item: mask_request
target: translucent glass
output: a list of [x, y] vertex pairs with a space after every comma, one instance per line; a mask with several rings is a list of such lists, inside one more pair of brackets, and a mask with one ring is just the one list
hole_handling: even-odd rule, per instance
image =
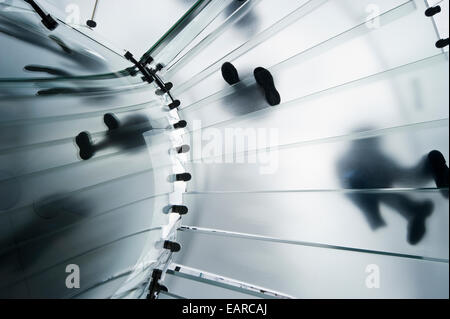
[[[280, 291], [298, 298], [448, 298], [448, 263], [421, 261], [377, 255], [289, 244], [275, 243], [263, 241], [182, 232], [179, 236], [184, 244], [191, 248], [175, 256], [178, 263], [212, 272], [272, 289]], [[366, 283], [367, 275], [375, 270], [380, 272], [380, 285], [378, 289], [369, 289]], [[240, 219], [246, 215], [240, 215]]]
[[[187, 193], [184, 197], [185, 204], [197, 214], [184, 217], [183, 224], [200, 228], [217, 229], [269, 237], [267, 241], [279, 239], [288, 242], [304, 242], [325, 244], [335, 246], [365, 249], [380, 254], [387, 253], [409, 255], [411, 259], [430, 258], [448, 262], [449, 245], [447, 240], [449, 228], [448, 201], [438, 190], [420, 190], [385, 189], [381, 190], [364, 190], [354, 191], [350, 190], [290, 192], [236, 193]], [[417, 207], [428, 201], [433, 205], [432, 215], [427, 220], [425, 237], [418, 245], [412, 245], [407, 242], [407, 221], [400, 213], [399, 207], [407, 208], [408, 200], [412, 200]], [[364, 207], [358, 199], [364, 199], [367, 203], [379, 201], [381, 214], [385, 223], [384, 227], [372, 229], [366, 218]], [[397, 207], [391, 205], [397, 200]]]
[[[145, 27], [136, 32], [114, 25], [140, 48], [150, 48], [146, 53], [165, 66], [159, 73], [174, 84], [172, 96], [182, 101], [180, 110], [168, 111], [169, 96], [158, 96], [155, 85], [145, 84], [122, 54], [97, 40], [83, 26], [70, 26], [58, 19], [60, 25], [53, 33], [45, 29], [36, 13], [23, 1], [14, 0], [0, 6], [1, 75], [0, 82], [0, 297], [69, 298], [145, 298], [152, 269], [169, 269], [163, 280], [169, 291], [160, 298], [261, 298], [245, 289], [227, 289], [220, 280], [209, 280], [204, 272], [301, 298], [448, 298], [448, 188], [437, 187], [427, 167], [426, 154], [437, 148], [449, 162], [448, 115], [448, 54], [433, 47], [438, 37], [433, 20], [423, 14], [428, 5], [422, 0], [369, 1], [283, 0], [283, 5], [272, 0], [222, 1], [192, 1], [193, 6], [155, 43], [135, 40], [148, 33]], [[270, 108], [252, 73], [258, 65], [270, 69], [283, 104]], [[83, 131], [89, 131], [97, 150], [93, 158], [82, 162], [74, 137]], [[219, 69], [224, 61], [231, 61], [237, 67], [242, 82], [230, 87], [224, 82]], [[82, 272], [82, 289], [74, 291], [65, 286], [67, 264], [77, 264]], [[413, 243], [410, 235], [412, 222], [427, 214], [424, 238]], [[117, 138], [113, 129], [107, 130], [103, 116], [113, 112], [128, 138]], [[368, 290], [367, 275], [375, 268], [381, 272], [381, 288]], [[40, 4], [61, 20], [65, 17], [54, 0], [40, 0]], [[176, 255], [161, 247], [164, 240], [180, 241], [183, 249]], [[179, 264], [197, 269], [197, 275], [179, 276], [172, 267]], [[169, 214], [173, 205], [187, 205], [189, 212], [182, 220], [178, 214]], [[175, 182], [175, 174], [187, 172], [193, 175], [190, 183]], [[188, 121], [187, 130], [175, 130], [173, 125], [181, 119]], [[192, 152], [178, 155], [177, 147], [189, 143]], [[231, 146], [225, 143], [228, 131], [237, 134]], [[174, 9], [158, 30], [176, 16]]]
[[[208, 292], [209, 298], [224, 298], [227, 296], [232, 299], [249, 298], [269, 298], [269, 296], [264, 296], [259, 290], [255, 291], [251, 291], [238, 286], [240, 282], [231, 281], [232, 285], [225, 277], [216, 274], [206, 273], [202, 270], [194, 269], [194, 273], [186, 273], [173, 270], [173, 267], [177, 266], [177, 264], [173, 264], [167, 272], [169, 276], [168, 282], [171, 282], [178, 293], [177, 295], [186, 296], [190, 296], [187, 298], [196, 298], [194, 296]], [[169, 280], [173, 276], [180, 280]], [[197, 291], [193, 290], [188, 287], [195, 287]], [[185, 269], [188, 267], [181, 266], [181, 269]], [[180, 286], [184, 283], [184, 287]], [[243, 285], [247, 285], [245, 282]]]
[[198, 177], [189, 182], [189, 191], [223, 191], [240, 192], [251, 191], [324, 190], [348, 188], [346, 174], [353, 169], [357, 170], [366, 165], [373, 167], [364, 188], [379, 188], [406, 187], [410, 188], [433, 187], [431, 176], [425, 177], [421, 172], [421, 166], [426, 155], [433, 150], [439, 150], [448, 161], [449, 150], [448, 119], [425, 125], [410, 125], [384, 130], [365, 131], [351, 135], [302, 143], [291, 144], [270, 149], [261, 149], [257, 151], [244, 151], [215, 156], [213, 147], [205, 148], [203, 152], [206, 156], [200, 161], [194, 161], [186, 165], [187, 169]]
[[[35, 154], [9, 154], [9, 161], [6, 166], [10, 173], [6, 176], [1, 176], [2, 208], [1, 217], [11, 229], [2, 240], [3, 245], [1, 251], [5, 257], [1, 277], [5, 276], [9, 280], [0, 289], [6, 296], [11, 297], [9, 284], [20, 285], [24, 274], [29, 286], [34, 287], [27, 296], [34, 297], [70, 297], [69, 291], [65, 290], [65, 295], [61, 295], [62, 285], [59, 274], [45, 289], [38, 289], [38, 285], [60, 270], [61, 266], [48, 266], [61, 258], [68, 258], [61, 261], [76, 263], [86, 271], [92, 271], [92, 277], [84, 277], [84, 288], [102, 278], [107, 278], [127, 266], [131, 267], [138, 259], [156, 258], [161, 249], [153, 246], [161, 237], [163, 233], [158, 233], [157, 237], [139, 236], [139, 244], [131, 243], [137, 247], [126, 254], [120, 254], [123, 261], [107, 268], [99, 274], [103, 266], [84, 258], [84, 253], [101, 246], [102, 240], [123, 234], [125, 236], [146, 227], [161, 227], [168, 224], [167, 210], [171, 201], [168, 196], [174, 189], [170, 177], [174, 174], [169, 161], [172, 144], [163, 138], [165, 129], [150, 136], [145, 137], [150, 153], [143, 143], [134, 149], [126, 149], [110, 155], [96, 154], [96, 158], [81, 163], [76, 157], [76, 147], [71, 143], [63, 144], [60, 148], [49, 146], [51, 150], [41, 147], [31, 149]], [[22, 261], [28, 267], [23, 274], [15, 264], [15, 254], [19, 254]], [[11, 170], [36, 170], [25, 174], [11, 175]], [[106, 259], [107, 252], [100, 250], [98, 254]], [[116, 255], [124, 246], [114, 247]], [[34, 261], [36, 251], [39, 251], [39, 259]], [[65, 158], [70, 164], [61, 165]], [[66, 249], [73, 246], [77, 249]], [[57, 161], [49, 161], [53, 157]], [[152, 160], [157, 164], [153, 167]], [[78, 259], [77, 251], [81, 254]]]
[[[61, 169], [65, 165], [68, 169], [70, 165], [79, 162], [74, 145], [75, 137], [80, 133], [80, 129], [90, 132], [94, 143], [98, 143], [98, 149], [96, 153], [97, 159], [115, 157], [131, 152], [145, 151], [147, 147], [144, 143], [131, 143], [123, 145], [119, 143], [107, 142], [111, 134], [107, 131], [103, 121], [103, 115], [92, 118], [48, 122], [35, 125], [9, 126], [4, 129], [2, 148], [0, 152], [0, 164], [5, 167], [14, 163], [15, 168], [14, 176], [21, 176], [53, 168]], [[126, 126], [130, 130], [142, 130], [144, 125], [154, 129], [155, 134], [172, 130], [167, 118], [152, 119], [150, 112], [136, 112], [116, 114], [119, 120], [126, 123], [135, 119], [139, 122]], [[18, 129], [22, 129], [22, 131], [30, 137], [22, 140], [28, 144], [24, 145], [14, 138]], [[139, 121], [149, 119], [145, 125]]]
[[[153, 51], [167, 44], [171, 34], [179, 32], [180, 24], [197, 12], [191, 12], [190, 7], [201, 7], [206, 0], [189, 0], [185, 1], [173, 0], [159, 1], [135, 0], [131, 3], [126, 3], [122, 0], [111, 0], [98, 2], [94, 17], [97, 24], [96, 28], [90, 28], [86, 25], [86, 21], [92, 19], [95, 1], [87, 0], [79, 0], [75, 2], [71, 0], [39, 0], [48, 11], [86, 35], [96, 39], [102, 43], [114, 43], [114, 47], [128, 50], [139, 56], [148, 50], [151, 45]], [[122, 52], [118, 48], [117, 52]], [[125, 17], [133, 17], [128, 19]]]
[[[130, 76], [130, 63], [118, 54], [60, 21], [57, 29], [53, 33], [44, 28], [37, 14], [23, 6], [18, 8], [8, 6], [6, 10], [0, 10], [0, 37], [3, 53], [0, 81], [0, 217], [1, 224], [0, 247], [0, 297], [15, 298], [76, 298], [86, 296], [101, 298], [113, 297], [118, 290], [125, 297], [140, 297], [145, 289], [152, 271], [164, 251], [161, 241], [165, 239], [175, 240], [173, 222], [169, 214], [171, 205], [181, 204], [180, 182], [174, 183], [174, 174], [185, 171], [179, 160], [175, 149], [180, 141], [173, 136], [175, 132], [173, 124], [180, 120], [176, 111], [169, 111], [166, 98], [155, 95], [156, 86], [143, 83], [140, 75]], [[75, 138], [82, 131], [89, 131], [95, 154], [88, 160], [81, 160]], [[66, 288], [66, 267], [70, 264], [78, 265], [82, 273], [82, 289], [75, 291]], [[106, 129], [105, 113], [113, 113], [119, 127]]]
[[[238, 299], [259, 298], [254, 296], [231, 290], [228, 290], [221, 287], [217, 287], [208, 283], [204, 283], [193, 280], [183, 278], [175, 277], [170, 275], [165, 278], [164, 282], [170, 288], [170, 292], [188, 299], [201, 299], [207, 296], [211, 299]], [[159, 299], [166, 299], [164, 295], [159, 297]]]
[[241, 2], [233, 1], [228, 3], [225, 9], [223, 9], [219, 15], [215, 16], [207, 26], [177, 55], [176, 59], [172, 60], [161, 72], [167, 76], [166, 70], [171, 69], [173, 65], [178, 63], [179, 60], [187, 61], [185, 54], [192, 55], [199, 52], [219, 35], [232, 25], [236, 19], [241, 17], [256, 4], [262, 0], [250, 0]]
[[[248, 1], [233, 4], [238, 9], [233, 14], [218, 27], [212, 30], [204, 29], [205, 36], [195, 45], [190, 46], [183, 51], [179, 58], [166, 68], [165, 72], [165, 76], [178, 85], [182, 85], [191, 78], [208, 67], [216, 61], [218, 57], [222, 57], [224, 53], [228, 53], [246, 43], [253, 38], [263, 30], [270, 29], [275, 22], [305, 4], [306, 1], [284, 1], [283, 7], [272, 1], [262, 0], [260, 1]], [[325, 1], [309, 1], [312, 3], [327, 2]]]
[[211, 23], [212, 19], [215, 17], [231, 3], [231, 0], [224, 0], [222, 1], [212, 1], [178, 34], [175, 37], [160, 53], [153, 57], [155, 59], [155, 63], [159, 63], [166, 65], [172, 61], [184, 48], [186, 46], [207, 26]]
[[[133, 155], [123, 154], [114, 157], [86, 162], [80, 162], [70, 166], [47, 170], [41, 173], [2, 179], [1, 184], [7, 184], [12, 193], [15, 187], [11, 186], [25, 184], [26, 188], [21, 190], [20, 199], [12, 208], [16, 209], [31, 204], [39, 198], [50, 196], [53, 194], [71, 192], [117, 178], [151, 169], [151, 165], [145, 150]], [[114, 169], [125, 159], [130, 166], [124, 167], [118, 171]], [[73, 147], [73, 153], [75, 153], [75, 147]], [[71, 181], [67, 185], [67, 179]], [[41, 187], [45, 184], [45, 188]], [[6, 185], [1, 186], [6, 188]]]
[[[441, 10], [441, 12], [431, 17], [433, 20], [436, 26], [437, 31], [441, 39], [444, 39], [449, 37], [449, 25], [448, 21], [449, 17], [449, 1], [447, 0], [427, 0], [427, 2], [430, 7], [433, 6], [440, 6]], [[448, 52], [448, 45], [447, 47], [442, 49]]]
[[[98, 281], [99, 273], [103, 276], [110, 276], [119, 270], [129, 266], [129, 260], [137, 258], [141, 252], [141, 242], [151, 236], [160, 237], [159, 230], [144, 230], [121, 238], [119, 237], [114, 241], [103, 243], [103, 238], [95, 243], [92, 238], [85, 237], [86, 241], [90, 239], [91, 250], [81, 250], [90, 246], [81, 246], [79, 251], [83, 251], [79, 255], [71, 257], [45, 269], [37, 271], [27, 276], [27, 280], [31, 296], [43, 298], [69, 297], [76, 292], [71, 290], [65, 289], [65, 279], [67, 275], [65, 269], [68, 262], [76, 264], [82, 269], [84, 269], [84, 285], [87, 286]], [[117, 258], [117, 251], [122, 251], [124, 250], [128, 251], [121, 258]], [[127, 229], [122, 227], [113, 227], [111, 231], [118, 228]], [[28, 258], [34, 258], [31, 254]], [[98, 260], [94, 264], [92, 260]], [[62, 295], [61, 290], [66, 292]], [[67, 251], [67, 246], [63, 248]], [[112, 288], [118, 289], [118, 286]], [[34, 254], [37, 254], [35, 249]]]
[[[63, 76], [74, 76], [116, 72], [127, 68], [129, 64], [124, 57], [94, 41], [67, 25], [63, 21], [58, 20], [59, 26], [53, 31], [48, 30], [42, 25], [40, 17], [33, 11], [14, 9], [15, 10], [0, 11], [0, 35], [2, 43], [2, 78], [22, 77]], [[43, 70], [28, 71], [24, 68], [29, 65], [41, 67]], [[26, 55], [18, 55], [13, 52], [26, 52]], [[49, 68], [52, 72], [46, 72]]]
[[[98, 136], [105, 133], [106, 127], [103, 121], [104, 111], [92, 112], [58, 117], [54, 117], [32, 120], [19, 121], [11, 125], [11, 123], [6, 121], [1, 124], [3, 134], [0, 138], [1, 144], [0, 152], [7, 152], [25, 147], [37, 147], [35, 144], [46, 145], [53, 143], [56, 144], [66, 142], [73, 139], [79, 133], [81, 129], [91, 132]], [[118, 111], [112, 110], [119, 120], [126, 121], [134, 116], [147, 117], [152, 127], [159, 129], [167, 127], [168, 119], [164, 116], [168, 116], [168, 112], [163, 107], [145, 108], [149, 104], [144, 104], [130, 111]], [[19, 139], [16, 133], [19, 130], [27, 135], [27, 139]]]
[[[363, 78], [300, 98], [276, 107], [269, 107], [256, 87], [240, 90], [234, 94], [207, 106], [196, 108], [188, 108], [181, 111], [182, 117], [194, 125], [190, 126], [191, 135], [186, 135], [186, 142], [193, 143], [197, 136], [203, 136], [203, 146], [207, 144], [206, 135], [216, 133], [225, 137], [227, 130], [254, 129], [266, 128], [264, 135], [258, 142], [258, 147], [281, 145], [335, 136], [350, 134], [356, 130], [371, 129], [379, 129], [443, 119], [447, 119], [449, 115], [448, 110], [449, 99], [448, 88], [449, 84], [448, 55], [444, 53], [396, 68]], [[267, 138], [271, 131], [275, 130], [277, 135], [275, 140]], [[255, 103], [255, 107], [249, 106], [251, 102]]]
[[[251, 72], [257, 66], [269, 67], [273, 75], [277, 87], [284, 102], [365, 76], [430, 56], [440, 52], [432, 45], [424, 45], [437, 39], [433, 24], [428, 20], [423, 18], [424, 3], [420, 1], [409, 1], [388, 11], [382, 11], [376, 20], [380, 27], [371, 27], [360, 14], [359, 22], [348, 22], [343, 25], [338, 25], [334, 28], [326, 26], [327, 32], [324, 38], [314, 37], [315, 42], [289, 50], [290, 44], [298, 41], [288, 41], [281, 33], [270, 39], [284, 42], [283, 50], [275, 50], [282, 45], [276, 45], [267, 41], [263, 43], [269, 46], [263, 48], [259, 46], [232, 62], [241, 75], [241, 83], [229, 88], [223, 80], [219, 71], [194, 86], [190, 90], [178, 95], [183, 102], [183, 107], [197, 106], [214, 103], [218, 99], [225, 96], [231, 95], [240, 89], [251, 86], [255, 81]], [[301, 37], [302, 31], [311, 29], [313, 22], [325, 19], [326, 10], [317, 10], [308, 16], [310, 20], [299, 20], [305, 23], [296, 27], [298, 32], [297, 37]], [[417, 30], [416, 37], [409, 39], [401, 35], [412, 30]], [[403, 50], [389, 50], [395, 46]], [[336, 21], [348, 21], [341, 17]], [[366, 6], [361, 6], [361, 11], [365, 10]], [[288, 38], [293, 39], [292, 34]]]
[[[119, 95], [115, 92], [111, 94], [66, 94], [42, 97], [37, 98], [35, 95], [24, 96], [10, 96], [2, 98], [0, 104], [2, 117], [0, 124], [22, 124], [32, 120], [47, 120], [50, 118], [57, 120], [62, 117], [71, 115], [72, 118], [88, 116], [102, 115], [109, 112], [120, 112], [137, 110], [145, 108], [152, 105], [158, 105], [155, 103], [148, 104], [154, 99], [148, 96], [153, 93], [147, 87], [140, 90], [121, 91]], [[20, 109], [15, 106], [15, 103], [20, 103], [21, 107]]]

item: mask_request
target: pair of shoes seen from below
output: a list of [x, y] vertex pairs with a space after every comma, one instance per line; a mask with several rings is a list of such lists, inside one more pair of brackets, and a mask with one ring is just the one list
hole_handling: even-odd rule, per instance
[[[272, 106], [278, 105], [281, 103], [281, 99], [280, 95], [275, 86], [274, 80], [270, 72], [266, 69], [262, 67], [257, 67], [253, 73], [257, 84], [261, 87], [264, 92], [267, 102]], [[229, 62], [225, 62], [221, 68], [222, 76], [229, 85], [233, 85], [241, 81], [240, 80], [239, 75], [235, 67]]]
[[[87, 160], [93, 157], [95, 153], [95, 148], [92, 142], [89, 132], [85, 132], [79, 133], [75, 139], [76, 144], [79, 148], [79, 155], [82, 160]], [[110, 132], [111, 131], [116, 130], [121, 126], [117, 118], [111, 113], [104, 114], [104, 122]]]

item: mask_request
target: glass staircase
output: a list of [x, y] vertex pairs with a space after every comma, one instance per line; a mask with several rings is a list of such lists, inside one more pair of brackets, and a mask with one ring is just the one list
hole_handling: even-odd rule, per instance
[[[55, 1], [36, 1], [59, 24], [54, 30], [49, 30], [26, 0], [0, 1], [0, 298], [449, 298], [449, 216], [448, 185], [440, 186], [419, 171], [429, 151], [438, 150], [449, 160], [449, 90], [448, 45], [441, 45], [448, 36], [437, 21], [448, 9], [448, 1], [385, 0], [210, 0], [190, 1], [190, 9], [181, 15], [178, 1], [168, 1], [166, 11], [173, 26], [156, 42], [143, 43], [150, 48], [134, 61], [124, 58], [129, 48], [113, 49], [94, 29], [65, 22], [65, 10]], [[261, 65], [272, 73], [282, 104], [270, 107], [252, 72]], [[415, 215], [427, 213], [423, 238], [411, 244], [408, 227]], [[240, 82], [230, 86], [222, 79], [221, 66], [230, 61], [239, 72]], [[68, 264], [80, 267], [80, 287], [74, 290], [67, 287]], [[89, 159], [83, 160], [80, 132], [90, 137]], [[427, 17], [426, 9], [439, 5], [443, 12]], [[379, 275], [378, 285], [368, 281], [374, 269]], [[118, 128], [110, 124], [105, 113], [116, 120]], [[160, 5], [148, 0], [148, 10]], [[361, 180], [354, 177], [368, 167]]]

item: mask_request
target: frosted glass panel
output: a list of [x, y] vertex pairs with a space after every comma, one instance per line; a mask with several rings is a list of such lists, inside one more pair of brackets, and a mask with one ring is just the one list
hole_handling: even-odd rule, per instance
[[193, 280], [177, 277], [172, 276], [174, 275], [168, 275], [164, 281], [167, 286], [170, 287], [170, 292], [188, 299], [200, 299], [206, 295], [211, 299], [240, 299], [257, 298], [257, 297], [242, 293], [226, 289], [209, 284], [204, 283]]
[[[334, 31], [334, 37], [328, 33], [320, 42], [320, 36], [317, 42], [289, 52], [285, 55], [286, 49], [274, 51], [279, 46], [273, 45], [259, 51], [257, 47], [233, 62], [240, 74], [243, 81], [234, 87], [227, 87], [220, 74], [217, 70], [212, 77], [208, 78], [179, 96], [183, 102], [183, 107], [188, 106], [197, 101], [202, 100], [200, 103], [208, 104], [221, 96], [228, 95], [255, 83], [252, 73], [253, 69], [260, 66], [270, 67], [283, 101], [286, 102], [292, 99], [352, 80], [430, 56], [440, 52], [432, 45], [423, 45], [431, 39], [436, 40], [436, 34], [432, 24], [423, 14], [425, 7], [423, 1], [408, 1], [388, 11], [380, 11], [379, 20], [380, 26], [376, 28], [369, 28], [364, 17], [358, 22], [342, 27], [331, 28], [327, 24], [327, 31]], [[412, 30], [417, 30], [416, 36], [411, 39], [407, 39], [401, 35]], [[300, 37], [302, 30], [310, 30], [312, 21], [298, 30], [296, 37]], [[325, 19], [321, 15], [322, 10], [317, 10], [316, 21]], [[403, 49], [399, 50], [389, 50], [394, 46]], [[366, 7], [362, 6], [360, 10], [364, 11]], [[204, 99], [213, 93], [216, 95]]]
[[200, 34], [203, 29], [211, 23], [211, 20], [221, 13], [232, 1], [230, 0], [225, 0], [223, 1], [211, 1], [199, 15], [194, 18], [192, 22], [187, 25], [159, 54], [154, 57], [156, 62], [165, 65], [171, 62], [173, 58], [191, 42], [196, 36]]
[[[59, 26], [53, 31], [48, 30], [42, 25], [40, 17], [33, 11], [15, 9], [5, 10], [0, 10], [0, 38], [2, 42], [2, 56], [7, 58], [2, 60], [2, 78], [22, 77], [33, 77], [76, 76], [115, 72], [125, 69], [128, 65], [127, 61], [120, 55], [93, 41], [74, 29], [58, 19]], [[15, 55], [11, 57], [11, 52], [27, 52], [27, 55]], [[9, 59], [14, 59], [15, 63], [8, 63]], [[26, 66], [37, 66], [40, 68], [30, 68]], [[13, 4], [21, 1], [13, 1]]]
[[[235, 20], [244, 15], [249, 9], [255, 7], [253, 6], [261, 0], [251, 0], [242, 2], [234, 1], [228, 2], [226, 6], [219, 14], [214, 17], [210, 17], [210, 23], [196, 36], [178, 53], [176, 58], [171, 61], [165, 67], [165, 69], [169, 69], [172, 65], [176, 64], [181, 60], [186, 60], [186, 54], [191, 56], [200, 51], [214, 39], [211, 39], [225, 31]], [[166, 74], [164, 70], [162, 73]]]
[[[12, 194], [16, 185], [24, 184], [28, 186], [20, 192], [20, 200], [12, 207], [17, 208], [30, 204], [36, 199], [58, 193], [72, 192], [82, 188], [88, 187], [105, 181], [150, 169], [151, 167], [149, 159], [145, 152], [140, 152], [142, 153], [131, 156], [124, 154], [113, 157], [106, 158], [105, 160], [95, 160], [88, 162], [79, 162], [73, 165], [69, 168], [64, 166], [59, 169], [48, 170], [38, 174], [32, 174], [22, 177], [2, 179], [1, 184], [7, 184], [11, 189]], [[118, 171], [114, 169], [119, 163], [126, 159], [129, 165]], [[68, 185], [66, 181], [67, 178], [72, 182]]]
[[[208, 229], [221, 229], [227, 231], [259, 235], [282, 240], [325, 244], [399, 254], [414, 255], [419, 258], [424, 257], [448, 260], [448, 241], [446, 240], [449, 229], [448, 210], [448, 200], [437, 190], [420, 191], [416, 190], [394, 190], [360, 191], [341, 190], [324, 192], [293, 192], [239, 193], [187, 193], [184, 197], [185, 203], [195, 213], [183, 219], [183, 224]], [[432, 215], [427, 219], [425, 236], [417, 245], [411, 245], [407, 241], [408, 214], [413, 215], [427, 205], [431, 206]], [[371, 228], [371, 212], [379, 211], [384, 225], [377, 228]], [[370, 204], [379, 205], [373, 210], [369, 209]]]
[[296, 99], [275, 108], [269, 107], [263, 97], [255, 86], [238, 91], [234, 94], [206, 105], [181, 110], [181, 115], [192, 124], [189, 128], [192, 134], [186, 137], [186, 141], [195, 139], [195, 134], [202, 134], [199, 128], [203, 127], [208, 128], [202, 133], [219, 129], [223, 137], [226, 129], [249, 128], [265, 128], [276, 129], [278, 133], [277, 144], [286, 144], [313, 139], [347, 134], [361, 127], [381, 128], [448, 118], [449, 94], [445, 91], [449, 84], [448, 63], [448, 53], [440, 54], [397, 68], [311, 95]]
[[[99, 279], [98, 272], [102, 272], [102, 277], [106, 279], [122, 269], [128, 267], [127, 258], [138, 258], [142, 248], [140, 245], [143, 240], [147, 239], [150, 231], [140, 231], [137, 235], [133, 235], [115, 242], [106, 244], [90, 251], [86, 254], [71, 259], [70, 261], [84, 268], [86, 273], [85, 285], [88, 286], [96, 283]], [[33, 276], [28, 279], [30, 287], [31, 293], [40, 297], [51, 298], [57, 296], [62, 287], [61, 283], [64, 283], [65, 273], [64, 275], [65, 264], [54, 266], [47, 271], [39, 274], [39, 276]], [[127, 248], [127, 253], [126, 258], [117, 258], [117, 250], [122, 250]], [[68, 291], [64, 297], [68, 298], [76, 293]], [[158, 231], [150, 233], [150, 236], [160, 237]], [[101, 263], [94, 264], [90, 261], [93, 259], [99, 260]], [[45, 283], [46, 288], [42, 289], [43, 283]]]
[[[82, 130], [88, 131], [98, 137], [105, 135], [107, 128], [103, 121], [104, 112], [90, 112], [77, 115], [70, 115], [57, 118], [46, 118], [37, 120], [24, 120], [16, 122], [15, 125], [10, 125], [10, 122], [2, 124], [2, 130], [3, 134], [0, 138], [1, 143], [0, 148], [2, 152], [8, 152], [25, 146], [32, 147], [38, 147], [34, 144], [39, 144], [62, 143], [66, 140], [72, 140]], [[132, 111], [118, 111], [112, 110], [118, 119], [129, 126], [134, 126], [139, 123], [132, 123], [138, 120], [142, 122], [148, 121], [148, 126], [157, 129], [166, 128], [168, 125], [168, 112], [161, 107], [146, 108], [146, 104], [137, 109]], [[18, 136], [17, 132], [19, 129], [26, 138]]]
[[[272, 289], [279, 290], [298, 298], [419, 298], [448, 297], [448, 264], [435, 262], [420, 261], [367, 254], [293, 245], [289, 245], [237, 238], [230, 238], [190, 233], [180, 233], [181, 240], [189, 249], [176, 256], [177, 262], [207, 271], [216, 272], [229, 277], [249, 282]], [[382, 275], [380, 289], [368, 289], [365, 283], [367, 275], [366, 269], [369, 265], [376, 265]]]
[[[448, 119], [426, 126], [407, 126], [396, 129], [364, 132], [354, 136], [320, 140], [310, 143], [300, 143], [270, 150], [263, 149], [257, 152], [242, 152], [235, 155], [231, 152], [224, 156], [220, 149], [217, 156], [211, 156], [216, 149], [206, 148], [202, 153], [210, 155], [204, 157], [203, 162], [196, 161], [186, 166], [198, 177], [189, 184], [189, 191], [235, 191], [296, 190], [300, 189], [315, 190], [349, 188], [432, 187], [434, 183], [430, 175], [423, 174], [426, 155], [433, 150], [438, 150], [443, 153], [448, 163]], [[364, 186], [353, 187], [348, 184], [348, 173], [360, 170], [366, 171]]]
[[[35, 94], [26, 96], [19, 95], [14, 97], [10, 96], [2, 99], [0, 104], [1, 108], [2, 119], [0, 123], [6, 122], [19, 121], [74, 115], [80, 116], [81, 114], [100, 115], [109, 112], [126, 111], [142, 109], [148, 106], [148, 103], [154, 99], [149, 96], [149, 91], [147, 87], [143, 90], [138, 90], [126, 92], [120, 92], [120, 95], [113, 92], [113, 94], [77, 94], [73, 95], [69, 94], [57, 95], [49, 97], [42, 97], [36, 98]], [[21, 109], [15, 108], [15, 103], [21, 103]]]
[[[23, 1], [12, 1], [2, 5], [0, 12], [0, 38], [2, 54], [0, 81], [0, 216], [1, 225], [0, 246], [0, 297], [15, 298], [75, 298], [84, 296], [109, 298], [122, 289], [130, 289], [120, 295], [139, 297], [137, 286], [144, 291], [157, 260], [164, 252], [162, 240], [175, 238], [170, 211], [172, 205], [179, 204], [180, 193], [174, 180], [174, 174], [185, 170], [177, 158], [174, 124], [180, 120], [177, 112], [168, 110], [165, 99], [155, 94], [156, 86], [143, 83], [142, 78], [121, 55], [58, 20], [59, 26], [53, 31], [46, 30], [36, 13], [23, 5]], [[66, 286], [67, 264], [77, 264], [82, 271], [81, 290], [71, 290]], [[88, 132], [92, 158], [80, 157], [81, 144], [76, 137], [82, 132]], [[17, 3], [21, 8], [12, 7]]]
[[[163, 271], [159, 283], [169, 288], [158, 295], [162, 299], [201, 298], [448, 298], [449, 226], [448, 175], [439, 182], [428, 155], [437, 149], [449, 163], [449, 93], [448, 53], [434, 45], [439, 38], [434, 18], [425, 16], [426, 0], [301, 0], [193, 1], [189, 4], [175, 0], [170, 18], [156, 10], [164, 22], [151, 30], [152, 34], [171, 21], [181, 7], [192, 7], [154, 44], [145, 23], [139, 31], [116, 24], [117, 38], [128, 37], [119, 47], [126, 48], [139, 60], [143, 48], [148, 51], [141, 58], [154, 80], [173, 85], [169, 92], [145, 81], [137, 67], [94, 35], [97, 30], [63, 23], [65, 1], [42, 0], [38, 3], [58, 21], [59, 27], [51, 32], [41, 23], [41, 19], [24, 1], [14, 0], [0, 3], [0, 199], [0, 298], [146, 298], [154, 268]], [[260, 65], [268, 69], [281, 96], [281, 103], [272, 108], [253, 72]], [[77, 264], [82, 272], [82, 288], [72, 291], [65, 286], [68, 264]], [[228, 86], [221, 73], [221, 65], [232, 61], [242, 81]], [[381, 273], [380, 289], [368, 289], [367, 274], [374, 269]], [[139, 23], [139, 16], [127, 16], [120, 23]], [[170, 108], [168, 104], [179, 99], [181, 107]], [[150, 11], [147, 23], [158, 23]], [[123, 9], [116, 0], [110, 9]], [[106, 25], [109, 12], [101, 16]]]
[[[22, 141], [32, 144], [20, 145], [20, 141], [13, 139], [17, 134], [17, 126], [9, 127], [9, 131], [5, 129], [3, 137], [7, 142], [2, 145], [14, 144], [0, 151], [0, 163], [5, 166], [15, 164], [14, 176], [21, 176], [56, 167], [60, 169], [79, 163], [78, 150], [74, 145], [76, 136], [81, 130], [90, 132], [96, 147], [96, 160], [117, 157], [130, 153], [134, 154], [145, 153], [147, 148], [143, 137], [134, 136], [134, 140], [129, 141], [111, 136], [111, 132], [105, 131], [106, 127], [103, 122], [103, 116], [90, 119], [84, 119], [68, 121], [56, 121], [26, 126], [21, 132], [29, 134], [30, 138], [23, 138]], [[144, 112], [134, 112], [130, 114], [119, 114], [118, 118], [126, 126], [128, 130], [137, 132], [153, 128], [156, 134], [162, 134], [170, 125], [166, 118], [152, 119]], [[57, 135], [52, 139], [48, 139], [50, 135]], [[156, 168], [164, 165], [160, 163]], [[36, 138], [38, 143], [33, 143]], [[12, 136], [12, 140], [7, 139]]]
[[[306, 3], [308, 1], [285, 0], [282, 7], [275, 2], [268, 0], [252, 1], [239, 2], [235, 1], [234, 6], [237, 10], [220, 26], [213, 30], [205, 29], [206, 36], [194, 46], [188, 48], [183, 51], [181, 57], [168, 67], [164, 75], [176, 84], [180, 85], [189, 80], [195, 74], [203, 70], [216, 61], [216, 59], [245, 43], [261, 31], [266, 29], [286, 15]], [[312, 1], [317, 6], [326, 1]]]

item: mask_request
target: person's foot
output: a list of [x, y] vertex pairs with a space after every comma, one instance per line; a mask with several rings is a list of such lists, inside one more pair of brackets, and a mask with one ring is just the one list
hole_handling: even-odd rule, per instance
[[[442, 153], [436, 150], [432, 150], [428, 155], [428, 159], [431, 170], [432, 175], [437, 187], [440, 188], [449, 188], [449, 168], [446, 163], [446, 161]], [[442, 190], [442, 194], [447, 198], [450, 196], [448, 190]]]
[[91, 141], [90, 136], [88, 132], [81, 132], [76, 138], [76, 143], [80, 150], [79, 155], [81, 159], [86, 160], [90, 159], [94, 154], [94, 148]]
[[280, 94], [276, 89], [273, 78], [271, 74], [266, 68], [259, 67], [254, 70], [254, 75], [255, 79], [259, 86], [264, 90], [266, 99], [269, 104], [273, 106], [280, 104], [281, 102]]
[[427, 217], [431, 215], [433, 208], [433, 203], [427, 200], [418, 206], [414, 216], [408, 221], [407, 236], [407, 240], [410, 245], [415, 245], [421, 241], [426, 232], [425, 222]]
[[113, 130], [118, 129], [120, 125], [118, 119], [112, 113], [108, 113], [104, 115], [104, 122], [106, 126], [107, 126], [109, 130]]
[[223, 79], [230, 85], [233, 85], [239, 82], [240, 81], [238, 73], [235, 67], [229, 62], [226, 62], [222, 65], [221, 70]]

